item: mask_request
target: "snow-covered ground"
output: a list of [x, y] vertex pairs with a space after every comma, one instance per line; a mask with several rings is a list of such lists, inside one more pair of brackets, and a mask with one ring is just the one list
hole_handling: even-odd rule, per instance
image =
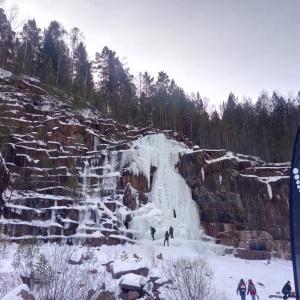
[[[226, 255], [222, 254], [222, 248], [209, 242], [203, 242], [195, 240], [187, 240], [180, 238], [176, 238], [176, 232], [174, 232], [174, 239], [170, 239], [170, 246], [163, 246], [163, 239], [157, 239], [154, 241], [147, 239], [140, 240], [139, 244], [133, 245], [102, 246], [97, 248], [91, 249], [96, 257], [103, 263], [110, 261], [114, 261], [114, 268], [116, 272], [135, 269], [145, 266], [150, 269], [148, 277], [153, 276], [160, 276], [162, 273], [162, 264], [168, 260], [176, 260], [182, 257], [195, 258], [200, 257], [205, 259], [213, 271], [213, 287], [218, 291], [226, 293], [228, 299], [232, 300], [241, 298], [236, 293], [236, 289], [239, 281], [242, 277], [246, 281], [252, 279], [257, 289], [260, 300], [269, 299], [271, 295], [281, 295], [281, 289], [288, 279], [292, 282], [292, 288], [294, 288], [293, 281], [293, 276], [292, 263], [289, 261], [278, 260], [264, 261], [245, 260], [236, 258], [232, 255]], [[4, 273], [15, 272], [12, 263], [17, 246], [15, 244], [8, 247], [4, 258], [0, 259], [0, 273]], [[162, 253], [163, 260], [156, 259], [155, 264], [150, 260], [151, 251], [155, 251], [155, 257]], [[47, 252], [54, 245], [43, 245], [42, 248]], [[76, 249], [83, 252], [86, 251], [84, 247], [79, 247]], [[7, 300], [13, 300], [18, 298], [9, 298], [4, 298]], [[127, 281], [131, 278], [127, 276]], [[117, 285], [120, 280], [116, 280]], [[138, 262], [136, 257], [139, 257]]]
[[[213, 270], [214, 274], [214, 285], [217, 290], [226, 292], [229, 300], [240, 299], [240, 296], [236, 294], [237, 285], [242, 277], [247, 283], [248, 279], [252, 279], [257, 289], [258, 294], [261, 300], [269, 299], [269, 295], [281, 295], [281, 290], [284, 284], [289, 280], [293, 283], [293, 272], [292, 261], [276, 260], [271, 260], [269, 264], [267, 261], [247, 260], [236, 258], [232, 255], [225, 255], [216, 247], [210, 243], [190, 240], [177, 239], [175, 231], [174, 239], [170, 239], [170, 246], [163, 246], [163, 239], [153, 241], [149, 240], [144, 240], [140, 241], [140, 245], [133, 245], [109, 247], [103, 247], [104, 251], [119, 253], [125, 251], [128, 255], [128, 257], [132, 257], [134, 253], [146, 260], [147, 260], [146, 249], [154, 243], [156, 255], [162, 253], [163, 259], [177, 259], [181, 257], [188, 257], [192, 258], [199, 257], [205, 258]], [[293, 290], [294, 286], [292, 283]]]

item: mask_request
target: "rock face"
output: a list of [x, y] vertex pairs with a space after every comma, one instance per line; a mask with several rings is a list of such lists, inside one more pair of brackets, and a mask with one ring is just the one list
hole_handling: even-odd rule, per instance
[[1, 217], [3, 208], [4, 204], [4, 201], [2, 197], [2, 194], [3, 192], [6, 188], [8, 184], [10, 178], [8, 169], [6, 167], [4, 161], [2, 157], [1, 152], [0, 153], [0, 215]]
[[[41, 87], [39, 82], [30, 78], [14, 80], [7, 72], [7, 78], [1, 76], [0, 85], [0, 134], [1, 138], [0, 159], [0, 216], [3, 216], [3, 231], [11, 240], [18, 241], [27, 236], [34, 236], [47, 241], [66, 242], [70, 244], [79, 243], [77, 235], [86, 236], [81, 242], [95, 246], [120, 244], [126, 241], [133, 242], [131, 233], [126, 230], [126, 225], [132, 218], [129, 213], [124, 221], [118, 212], [122, 210], [134, 210], [139, 203], [146, 203], [149, 190], [147, 179], [142, 175], [130, 175], [124, 165], [124, 170], [112, 170], [121, 160], [120, 152], [129, 148], [126, 141], [153, 131], [149, 128], [137, 130], [131, 126], [123, 126], [112, 120], [101, 118], [98, 113], [93, 114], [91, 109], [86, 109], [77, 113], [72, 110], [70, 101], [64, 101], [48, 95]], [[89, 202], [82, 198], [87, 195], [98, 201]]]
[[[0, 212], [5, 233], [17, 242], [26, 236], [36, 236], [41, 239], [74, 244], [79, 242], [78, 236], [85, 237], [81, 242], [92, 246], [111, 245], [127, 242], [135, 243], [133, 232], [128, 229], [128, 225], [134, 216], [131, 212], [147, 204], [156, 170], [156, 166], [150, 166], [150, 176], [132, 171], [130, 156], [125, 160], [123, 154], [133, 146], [129, 142], [140, 137], [155, 134], [159, 131], [152, 128], [144, 128], [138, 129], [132, 126], [123, 126], [113, 120], [101, 118], [100, 113], [88, 108], [76, 112], [72, 109], [70, 101], [60, 99], [57, 95], [49, 96], [37, 81], [29, 78], [14, 80], [6, 76], [0, 79], [0, 132], [2, 139], [0, 151]], [[289, 164], [267, 165], [257, 158], [234, 154], [223, 150], [193, 150], [183, 151], [177, 165], [178, 171], [186, 181], [199, 208], [199, 217], [207, 235], [214, 237], [219, 243], [236, 248], [238, 257], [256, 259], [264, 259], [273, 256], [288, 258], [290, 253], [288, 211]], [[190, 142], [180, 133], [163, 131], [166, 136], [190, 147]]]
[[289, 232], [289, 210], [288, 205], [289, 177], [290, 165], [286, 164], [268, 165], [256, 158], [230, 153], [223, 150], [200, 150], [192, 153], [183, 155], [178, 165], [178, 170], [191, 188], [193, 197], [199, 206], [199, 211], [201, 223], [205, 230], [206, 234], [215, 238], [222, 244], [238, 248], [237, 255], [242, 258], [257, 259], [267, 259], [272, 255], [278, 257], [289, 258], [290, 253]]

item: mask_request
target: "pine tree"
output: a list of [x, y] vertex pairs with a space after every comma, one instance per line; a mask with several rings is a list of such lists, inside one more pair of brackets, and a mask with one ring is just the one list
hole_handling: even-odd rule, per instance
[[69, 33], [69, 38], [71, 46], [71, 66], [70, 73], [71, 81], [72, 83], [76, 75], [75, 66], [75, 52], [77, 48], [79, 43], [82, 43], [82, 41], [84, 38], [83, 33], [81, 33], [79, 29], [76, 27], [75, 27], [71, 29]]
[[[64, 40], [66, 32], [60, 23], [56, 21], [52, 21], [49, 26], [44, 32], [43, 37], [43, 45], [42, 49], [43, 59], [42, 76], [42, 80], [49, 84], [53, 84], [52, 82], [53, 74], [55, 77], [55, 85], [61, 87], [65, 87], [67, 90], [70, 80], [70, 64], [69, 51]], [[46, 80], [51, 78], [50, 83]]]
[[114, 51], [110, 50], [108, 47], [104, 47], [101, 53], [96, 53], [96, 56], [94, 64], [94, 69], [96, 72], [97, 80], [96, 84], [98, 89], [103, 96], [103, 100], [107, 103], [104, 105], [107, 109], [106, 113], [111, 117], [115, 118], [124, 123], [128, 121], [131, 117], [131, 110], [137, 103], [133, 101], [135, 96], [135, 85], [132, 83], [133, 77], [129, 72], [129, 68], [125, 68], [125, 63], [121, 61]]
[[15, 33], [12, 31], [10, 22], [9, 22], [3, 9], [1, 7], [0, 9], [0, 67], [10, 70], [12, 66], [13, 56], [12, 57], [13, 52], [14, 40]]
[[23, 74], [27, 74], [31, 76], [37, 76], [38, 72], [41, 63], [40, 59], [41, 54], [40, 50], [41, 46], [41, 29], [37, 27], [35, 19], [31, 19], [33, 20], [28, 20], [26, 24], [24, 24], [23, 28], [20, 34], [20, 38], [21, 44], [19, 50], [19, 54], [22, 58], [22, 63], [21, 68]]
[[140, 126], [146, 126], [144, 125], [153, 126], [153, 99], [155, 94], [155, 90], [154, 77], [153, 77], [146, 72], [142, 75], [141, 81], [141, 85], [140, 106], [140, 122], [139, 120]]
[[271, 102], [268, 94], [266, 91], [262, 91], [256, 103], [255, 108], [256, 118], [255, 135], [256, 139], [255, 144], [255, 151], [257, 151], [257, 155], [261, 157], [267, 161], [267, 162], [271, 162], [271, 138], [270, 134], [271, 128], [271, 121], [270, 117], [271, 113]]
[[158, 77], [156, 81], [156, 96], [154, 102], [154, 115], [155, 117], [154, 122], [154, 126], [159, 128], [166, 129], [167, 129], [168, 124], [167, 123], [167, 106], [169, 98], [169, 94], [170, 80], [168, 75], [163, 71], [162, 71], [158, 73]]
[[88, 98], [90, 93], [94, 86], [93, 81], [92, 75], [91, 73], [92, 65], [88, 60], [88, 58], [85, 45], [81, 42], [80, 42], [76, 49], [74, 54], [73, 61], [74, 68], [73, 70], [74, 74], [73, 89], [74, 93], [85, 100]]
[[33, 268], [33, 270], [34, 282], [39, 284], [48, 285], [54, 280], [55, 274], [55, 273], [49, 262], [46, 257], [42, 252], [38, 256]]

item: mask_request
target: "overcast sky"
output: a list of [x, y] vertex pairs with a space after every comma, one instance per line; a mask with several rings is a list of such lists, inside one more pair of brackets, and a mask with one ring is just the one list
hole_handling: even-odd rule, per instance
[[261, 90], [265, 89], [271, 93], [274, 89], [286, 97], [290, 91], [296, 94], [300, 89], [300, 0], [127, 0], [6, 0], [6, 9], [16, 3], [20, 9], [19, 19], [35, 18], [38, 26], [43, 30], [53, 20], [57, 20], [68, 30], [76, 26], [85, 34], [85, 42], [91, 59], [106, 46], [115, 51], [120, 58], [126, 57], [132, 74], [137, 76], [138, 73], [146, 71], [156, 78], [159, 71], [164, 71], [181, 87], [188, 93], [199, 91], [202, 97], [208, 97], [211, 103], [218, 105], [227, 98], [231, 91], [240, 98], [244, 95], [249, 96], [255, 101]]

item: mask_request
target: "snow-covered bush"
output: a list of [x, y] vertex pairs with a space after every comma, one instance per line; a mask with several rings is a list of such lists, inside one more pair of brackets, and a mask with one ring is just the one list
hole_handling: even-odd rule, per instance
[[10, 239], [8, 235], [4, 234], [3, 226], [4, 225], [0, 224], [0, 253], [2, 258], [6, 258], [5, 257], [7, 254], [7, 244], [9, 243], [9, 239]]
[[146, 249], [145, 253], [149, 261], [151, 266], [153, 267], [157, 267], [158, 263], [158, 259], [156, 253], [155, 248], [152, 243], [151, 245], [147, 245], [145, 251]]
[[217, 300], [226, 300], [226, 295], [217, 293], [213, 286], [213, 272], [207, 262], [204, 258], [193, 258], [183, 257], [176, 260], [169, 260], [164, 263], [162, 267], [163, 277], [162, 275], [163, 281], [167, 281], [167, 284], [162, 287], [162, 292], [164, 299], [177, 300], [208, 300], [212, 299]]
[[0, 283], [1, 281], [0, 288], [0, 299], [1, 299], [17, 286], [21, 284], [22, 282], [20, 277], [16, 273], [4, 272], [0, 272]]
[[36, 238], [30, 238], [32, 239], [24, 240], [20, 243], [14, 256], [14, 259], [12, 263], [13, 266], [16, 270], [19, 275], [19, 276], [30, 277], [32, 276], [34, 266], [34, 262], [36, 258], [40, 252], [40, 248]]
[[[110, 275], [100, 263], [91, 255], [75, 250], [68, 246], [61, 246], [55, 244], [45, 247], [41, 247], [35, 256], [34, 261], [23, 256], [24, 260], [32, 262], [30, 264], [19, 261], [19, 264], [13, 263], [16, 269], [20, 275], [30, 276], [31, 290], [36, 297], [41, 300], [57, 300], [66, 299], [79, 300], [86, 299], [89, 291], [93, 290], [96, 292], [103, 290], [114, 290], [114, 283]], [[30, 253], [27, 250], [20, 253]], [[29, 272], [29, 266], [31, 267]]]

